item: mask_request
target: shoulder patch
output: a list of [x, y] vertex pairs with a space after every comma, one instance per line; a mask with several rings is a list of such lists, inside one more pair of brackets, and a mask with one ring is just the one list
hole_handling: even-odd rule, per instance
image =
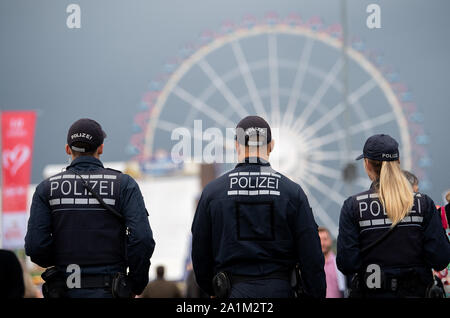
[[111, 168], [104, 168], [106, 169], [117, 173], [122, 174], [122, 171], [113, 169]]
[[59, 173], [51, 176], [46, 179], [47, 181], [51, 181], [58, 180], [62, 178], [62, 175], [67, 171], [62, 171]]

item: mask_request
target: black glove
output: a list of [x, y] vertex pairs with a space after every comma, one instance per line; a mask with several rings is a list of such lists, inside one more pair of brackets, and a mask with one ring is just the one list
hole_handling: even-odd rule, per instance
[[50, 267], [43, 272], [41, 276], [45, 282], [42, 287], [42, 291], [44, 298], [67, 298], [67, 293], [66, 295], [68, 289], [65, 278], [62, 272], [55, 267]]
[[134, 298], [135, 295], [132, 293], [130, 285], [128, 279], [127, 275], [123, 273], [116, 273], [114, 277], [112, 283], [112, 293], [114, 298]]

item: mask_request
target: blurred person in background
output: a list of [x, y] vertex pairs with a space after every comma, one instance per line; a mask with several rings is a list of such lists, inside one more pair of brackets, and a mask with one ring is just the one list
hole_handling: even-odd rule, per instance
[[[446, 232], [448, 238], [450, 241], [450, 190], [445, 195], [445, 199], [448, 204], [438, 207], [438, 211], [441, 217], [442, 224]], [[449, 265], [444, 269], [440, 271], [434, 271], [434, 273], [443, 283], [447, 298], [450, 298], [450, 262]]]
[[181, 298], [182, 296], [180, 290], [175, 282], [167, 281], [164, 276], [165, 276], [165, 266], [156, 266], [156, 279], [148, 284], [141, 295], [138, 297], [143, 298]]
[[[450, 204], [448, 203], [450, 200], [450, 191], [447, 191], [446, 196], [447, 206], [442, 206], [436, 205], [437, 210], [440, 214], [443, 227], [447, 234], [447, 236], [450, 240], [450, 233], [449, 224], [450, 216], [449, 218], [450, 208]], [[440, 271], [433, 270], [433, 274], [436, 278], [440, 280], [443, 286], [446, 293], [446, 298], [450, 298], [450, 263], [447, 267]], [[403, 170], [403, 173], [410, 183], [412, 187], [414, 192], [419, 192], [419, 181], [417, 177], [409, 171]]]
[[439, 214], [440, 212], [441, 219], [444, 229], [445, 229], [448, 236], [450, 239], [450, 191], [447, 191], [446, 196], [445, 194], [445, 199], [447, 202], [447, 204], [442, 206], [438, 206]]
[[412, 173], [406, 170], [404, 170], [402, 171], [406, 178], [410, 183], [412, 187], [414, 193], [415, 191], [415, 193], [419, 192], [419, 181], [417, 177]]
[[336, 262], [336, 256], [332, 250], [332, 244], [333, 242], [329, 230], [324, 227], [319, 227], [318, 230], [321, 243], [322, 252], [324, 255], [325, 261], [324, 272], [325, 270], [327, 288], [326, 289], [326, 298], [343, 298], [346, 288], [346, 279], [344, 275], [337, 269]]
[[209, 298], [208, 296], [198, 285], [195, 278], [195, 273], [193, 270], [192, 262], [189, 262], [186, 269], [186, 273], [187, 273], [185, 281], [185, 298]]
[[364, 146], [363, 153], [356, 160], [364, 159], [364, 167], [368, 176], [373, 181], [370, 189], [352, 196], [345, 201], [341, 210], [337, 243], [337, 266], [345, 275], [353, 275], [350, 297], [378, 298], [417, 297], [443, 297], [442, 291], [434, 293], [436, 282], [432, 274], [432, 268], [439, 270], [445, 269], [450, 261], [450, 244], [443, 229], [433, 201], [426, 194], [414, 193], [410, 183], [400, 169], [400, 157], [397, 141], [388, 135], [380, 134], [369, 137]]
[[19, 259], [22, 268], [23, 274], [24, 285], [25, 289], [24, 298], [42, 298], [42, 295], [40, 291], [33, 282], [32, 276], [31, 275], [24, 260], [23, 259]]
[[25, 293], [24, 274], [19, 260], [16, 255], [12, 251], [0, 249], [0, 299], [23, 298]]
[[[192, 236], [190, 234], [188, 255], [186, 260], [185, 275], [184, 282], [185, 280], [184, 297], [187, 298], [209, 298], [209, 295], [203, 291], [197, 283], [194, 270], [193, 269], [192, 259], [191, 255], [192, 249]], [[211, 173], [208, 174], [207, 172], [211, 172], [211, 170], [207, 171], [205, 169], [200, 170], [201, 175], [202, 189], [208, 183], [215, 179], [215, 175]], [[200, 197], [200, 193], [196, 200], [194, 210], [198, 203]], [[207, 167], [204, 163], [201, 167]]]

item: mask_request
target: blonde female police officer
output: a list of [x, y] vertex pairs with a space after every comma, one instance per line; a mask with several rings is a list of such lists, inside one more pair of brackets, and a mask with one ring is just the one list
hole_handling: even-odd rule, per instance
[[365, 142], [363, 154], [356, 159], [364, 159], [364, 167], [369, 177], [373, 182], [369, 190], [349, 197], [344, 203], [341, 211], [337, 244], [337, 265], [340, 271], [347, 275], [353, 275], [351, 296], [360, 297], [426, 297], [427, 288], [434, 283], [431, 269], [440, 270], [445, 268], [450, 261], [450, 244], [443, 231], [439, 216], [436, 211], [434, 202], [425, 194], [414, 193], [408, 181], [404, 176], [400, 168], [398, 144], [390, 135], [379, 134], [371, 137]]

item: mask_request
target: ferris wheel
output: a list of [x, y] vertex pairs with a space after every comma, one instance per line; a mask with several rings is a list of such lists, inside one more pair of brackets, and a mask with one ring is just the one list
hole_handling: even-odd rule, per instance
[[[399, 83], [397, 74], [383, 64], [379, 55], [365, 49], [364, 44], [356, 38], [346, 50], [346, 64], [342, 54], [341, 28], [337, 24], [326, 28], [318, 17], [303, 22], [298, 15], [293, 14], [282, 20], [276, 14], [270, 13], [261, 21], [248, 15], [240, 24], [224, 23], [220, 32], [207, 31], [202, 34], [198, 45], [188, 45], [181, 50], [179, 56], [165, 65], [165, 73], [150, 83], [149, 91], [145, 94], [135, 121], [136, 134], [132, 137], [130, 149], [137, 160], [144, 161], [162, 150], [170, 152], [172, 131], [179, 127], [186, 127], [192, 131], [194, 120], [201, 119], [204, 127], [232, 128], [245, 116], [255, 114], [264, 117], [271, 125], [276, 145], [271, 158], [274, 168], [300, 184], [307, 194], [318, 222], [329, 228], [333, 236], [337, 236], [337, 222], [341, 206], [346, 197], [346, 183], [342, 176], [342, 168], [361, 153], [364, 141], [372, 134], [385, 132], [397, 139], [401, 145], [402, 167], [407, 170], [413, 169], [426, 187], [428, 182], [424, 171], [430, 160], [424, 147], [428, 140], [420, 124], [422, 119], [405, 85]], [[370, 184], [359, 166], [360, 174], [352, 184], [352, 191], [367, 189]], [[345, 66], [350, 74], [346, 102], [342, 98], [344, 90], [340, 77]], [[228, 140], [224, 147], [233, 147], [233, 140]]]

